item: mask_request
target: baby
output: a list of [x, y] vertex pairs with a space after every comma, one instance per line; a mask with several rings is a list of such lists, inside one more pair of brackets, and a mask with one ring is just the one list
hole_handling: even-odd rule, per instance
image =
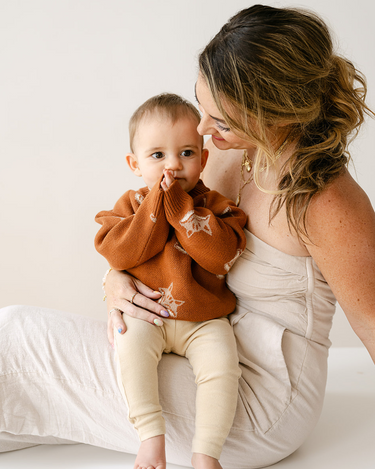
[[155, 320], [156, 327], [148, 322], [125, 315], [126, 334], [114, 333], [120, 387], [127, 404], [129, 419], [137, 430], [141, 443], [134, 469], [166, 468], [165, 443], [165, 424], [158, 396], [158, 382], [157, 367], [163, 353], [173, 353], [187, 357], [193, 369], [197, 382], [195, 432], [192, 445], [192, 463], [194, 468], [221, 468], [219, 461], [221, 450], [232, 425], [236, 408], [240, 371], [235, 339], [227, 317], [235, 308], [235, 297], [226, 286], [225, 276], [245, 248], [246, 240], [243, 230], [247, 217], [234, 203], [215, 191], [210, 191], [199, 178], [208, 158], [208, 151], [203, 148], [203, 138], [196, 132], [201, 116], [191, 103], [174, 94], [163, 94], [149, 99], [135, 111], [129, 123], [131, 153], [125, 156], [130, 169], [144, 180], [146, 186], [137, 191], [129, 190], [116, 203], [113, 210], [100, 212], [95, 220], [102, 225], [95, 239], [95, 247], [108, 261], [111, 267], [118, 270], [125, 270], [161, 294], [159, 302], [166, 310], [163, 322]]

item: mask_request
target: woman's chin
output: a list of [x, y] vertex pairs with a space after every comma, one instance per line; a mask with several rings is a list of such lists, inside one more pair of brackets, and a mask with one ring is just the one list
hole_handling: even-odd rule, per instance
[[233, 147], [224, 139], [218, 138], [214, 136], [212, 136], [212, 141], [217, 148], [221, 150], [227, 150], [231, 148]]

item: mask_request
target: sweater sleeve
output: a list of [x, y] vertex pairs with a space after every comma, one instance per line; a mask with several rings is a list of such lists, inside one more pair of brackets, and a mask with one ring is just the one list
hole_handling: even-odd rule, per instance
[[175, 229], [176, 235], [181, 245], [190, 256], [202, 267], [206, 270], [217, 275], [226, 275], [236, 260], [242, 253], [246, 246], [246, 237], [243, 229], [246, 223], [246, 214], [231, 201], [215, 191], [208, 191], [204, 196], [206, 203], [201, 206], [194, 206], [194, 199], [181, 188], [176, 180], [165, 193], [164, 202], [165, 214], [168, 221]]
[[104, 256], [112, 267], [118, 270], [126, 270], [137, 266], [145, 262], [163, 250], [169, 234], [169, 225], [166, 219], [163, 206], [163, 192], [159, 187], [155, 187], [144, 197], [140, 192], [128, 191], [117, 201], [113, 210], [99, 212], [94, 219], [102, 225], [95, 238], [95, 246], [98, 252]]

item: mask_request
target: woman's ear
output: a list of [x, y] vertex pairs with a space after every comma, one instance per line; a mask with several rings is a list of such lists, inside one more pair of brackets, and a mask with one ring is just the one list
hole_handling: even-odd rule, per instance
[[126, 160], [128, 165], [133, 172], [136, 176], [141, 177], [142, 175], [140, 169], [138, 165], [138, 162], [136, 156], [132, 153], [130, 153], [126, 155]]
[[202, 172], [206, 165], [209, 154], [209, 151], [205, 148], [203, 148], [201, 156], [201, 172]]

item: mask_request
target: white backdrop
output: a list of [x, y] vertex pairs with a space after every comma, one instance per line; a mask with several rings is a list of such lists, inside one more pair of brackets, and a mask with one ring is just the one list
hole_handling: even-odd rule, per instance
[[[100, 209], [109, 208], [126, 189], [139, 187], [140, 182], [127, 168], [124, 156], [128, 149], [127, 122], [134, 109], [151, 95], [165, 91], [176, 92], [193, 101], [193, 88], [197, 74], [197, 54], [229, 17], [253, 3], [243, 0], [45, 0], [0, 0], [0, 276], [0, 307], [10, 304], [26, 304], [39, 305], [105, 319], [105, 306], [102, 302], [101, 280], [108, 264], [93, 248], [93, 238], [99, 226], [93, 220]], [[369, 87], [369, 103], [375, 108], [374, 3], [370, 0], [345, 1], [307, 0], [299, 2], [262, 2], [274, 6], [300, 6], [310, 8], [322, 15], [334, 30], [340, 52], [349, 57], [367, 76]], [[375, 157], [375, 122], [368, 122], [352, 149], [358, 180], [375, 205]], [[360, 343], [348, 325], [340, 309], [335, 318], [332, 338], [334, 346], [354, 346]]]

